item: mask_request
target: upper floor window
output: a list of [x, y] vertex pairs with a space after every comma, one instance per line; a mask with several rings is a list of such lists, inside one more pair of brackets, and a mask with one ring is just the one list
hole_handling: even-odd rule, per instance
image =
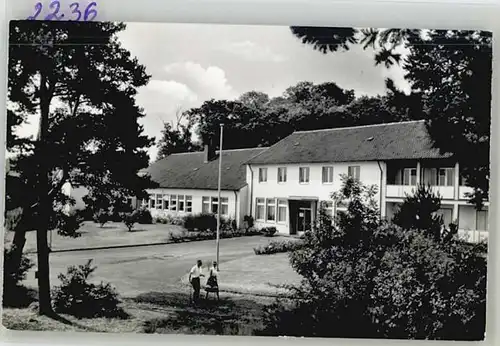
[[322, 183], [329, 184], [333, 183], [333, 166], [325, 166], [327, 167], [322, 167]]
[[277, 175], [277, 179], [278, 183], [282, 183], [287, 181], [287, 168], [285, 167], [279, 167], [278, 170]]
[[437, 181], [437, 185], [440, 186], [453, 186], [454, 184], [454, 168], [440, 168], [438, 171]]
[[309, 183], [309, 174], [310, 172], [309, 167], [300, 167], [299, 170], [299, 182], [302, 183]]
[[403, 185], [411, 186], [415, 186], [416, 185], [417, 177], [417, 169], [415, 168], [404, 168], [403, 171]]
[[356, 180], [360, 180], [360, 166], [349, 166], [348, 169], [348, 177]]
[[259, 168], [259, 182], [267, 182], [267, 168]]

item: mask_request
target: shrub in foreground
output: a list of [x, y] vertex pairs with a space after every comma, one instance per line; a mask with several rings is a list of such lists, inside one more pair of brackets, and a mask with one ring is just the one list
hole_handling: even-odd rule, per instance
[[138, 220], [139, 218], [138, 211], [132, 211], [134, 212], [122, 213], [121, 215], [121, 219], [127, 228], [129, 232], [131, 232], [135, 224]]
[[[437, 237], [436, 233], [420, 229], [407, 228], [380, 221], [375, 196], [377, 190], [345, 177], [343, 187], [335, 197], [347, 202], [347, 211], [338, 215], [335, 228], [326, 222], [307, 233], [304, 240], [305, 246], [290, 253], [290, 261], [293, 268], [303, 279], [300, 285], [291, 289], [296, 299], [292, 303], [278, 302], [265, 309], [264, 319], [265, 328], [258, 334], [303, 336], [459, 340], [480, 340], [484, 338], [486, 298], [486, 262], [483, 252], [460, 241], [448, 232], [442, 232], [446, 236]], [[425, 203], [431, 204], [435, 196], [427, 195]]]
[[279, 240], [277, 241], [271, 241], [266, 245], [262, 245], [254, 248], [254, 253], [257, 255], [268, 255], [277, 253], [281, 253], [293, 251], [301, 248], [305, 245], [303, 241], [293, 240]]
[[92, 264], [92, 260], [89, 260], [86, 264], [82, 265], [69, 267], [66, 274], [60, 274], [58, 277], [62, 284], [55, 288], [52, 293], [54, 310], [59, 313], [69, 314], [79, 318], [95, 318], [99, 317], [118, 318], [126, 318], [128, 314], [119, 306], [121, 302], [115, 289], [108, 283], [93, 284], [88, 281], [90, 276], [96, 269]]

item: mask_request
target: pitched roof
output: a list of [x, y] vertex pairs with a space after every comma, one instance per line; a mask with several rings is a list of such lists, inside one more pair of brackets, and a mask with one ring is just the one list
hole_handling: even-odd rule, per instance
[[408, 159], [430, 159], [451, 157], [451, 154], [441, 154], [437, 148], [433, 148], [431, 139], [429, 135], [424, 121], [410, 121], [403, 122], [330, 129], [307, 131], [296, 131], [247, 162], [252, 164], [299, 163], [344, 162]]
[[[150, 165], [146, 171], [151, 176], [152, 180], [159, 184], [159, 187], [168, 188], [201, 189], [214, 190], [218, 188], [218, 176], [219, 156], [205, 164], [204, 161], [204, 152], [193, 152], [191, 153], [185, 153], [173, 154]], [[222, 156], [222, 163], [221, 186], [221, 190], [238, 190], [246, 185], [246, 169], [245, 162], [267, 148], [251, 148], [247, 149], [224, 150]]]

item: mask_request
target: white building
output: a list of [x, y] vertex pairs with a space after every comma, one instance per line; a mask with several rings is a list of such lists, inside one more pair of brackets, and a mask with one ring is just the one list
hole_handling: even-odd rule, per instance
[[[222, 217], [235, 219], [240, 226], [245, 215], [253, 216], [257, 227], [276, 227], [280, 233], [294, 235], [307, 230], [315, 220], [320, 202], [325, 201], [332, 216], [344, 208], [331, 199], [331, 193], [341, 188], [340, 176], [344, 174], [358, 178], [366, 185], [377, 185], [378, 191], [376, 196], [382, 218], [391, 219], [399, 204], [421, 183], [429, 184], [443, 198], [441, 211], [445, 224], [457, 223], [460, 235], [475, 242], [488, 236], [488, 200], [480, 212], [467, 202], [466, 193], [471, 191], [460, 174], [460, 167], [451, 154], [443, 154], [433, 148], [424, 121], [406, 122], [309, 131], [297, 131], [268, 148], [224, 150], [222, 157], [221, 202], [217, 197], [219, 154], [206, 146], [203, 152], [173, 154], [154, 163], [145, 171], [159, 186], [148, 191], [150, 198], [138, 203], [151, 211], [153, 217], [172, 216], [182, 216], [201, 213], [216, 213], [220, 204]], [[79, 203], [84, 192], [75, 190], [71, 194]]]
[[247, 180], [249, 184], [249, 214], [255, 217], [257, 227], [275, 226], [281, 233], [296, 234], [308, 229], [314, 221], [320, 201], [324, 201], [328, 204], [332, 215], [343, 206], [336, 206], [331, 198], [331, 193], [340, 189], [341, 183], [340, 175], [345, 174], [359, 179], [365, 184], [378, 186], [378, 193], [376, 197], [380, 207], [381, 217], [391, 219], [399, 203], [421, 183], [429, 184], [442, 198], [442, 207], [440, 211], [446, 224], [453, 222], [457, 223], [462, 236], [467, 236], [472, 242], [488, 236], [488, 202], [485, 202], [485, 210], [478, 211], [467, 201], [465, 193], [471, 190], [460, 177], [460, 167], [450, 154], [442, 154], [432, 146], [424, 121], [406, 122], [322, 130], [295, 132], [248, 161], [247, 170]]
[[147, 190], [150, 196], [149, 201], [143, 200], [142, 205], [147, 207], [151, 212], [153, 217], [172, 216], [183, 216], [188, 214], [209, 213], [217, 213], [220, 204], [222, 217], [236, 220], [238, 226], [241, 225], [248, 209], [248, 185], [246, 179], [246, 172], [245, 161], [260, 153], [266, 148], [229, 150], [223, 151], [222, 160], [221, 189], [221, 199], [219, 204], [218, 197], [218, 186], [219, 154], [206, 145], [205, 150], [200, 152], [173, 154], [152, 164], [146, 171], [159, 186], [154, 189]]

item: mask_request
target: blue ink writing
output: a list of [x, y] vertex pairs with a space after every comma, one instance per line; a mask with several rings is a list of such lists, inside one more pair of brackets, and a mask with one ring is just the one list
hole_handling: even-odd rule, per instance
[[[92, 2], [88, 4], [84, 11], [80, 10], [80, 2], [74, 2], [69, 5], [69, 11], [71, 12], [69, 16], [69, 21], [92, 21], [97, 17], [98, 13], [96, 8], [98, 3]], [[47, 20], [61, 20], [66, 17], [66, 13], [59, 13], [64, 11], [64, 9], [61, 9], [61, 4], [59, 0], [53, 0], [48, 7], [50, 12], [42, 19]], [[33, 15], [28, 17], [27, 20], [37, 20], [43, 8], [43, 4], [39, 2], [34, 7], [35, 11]]]
[[64, 15], [58, 16], [58, 14], [60, 10], [60, 2], [58, 1], [53, 1], [49, 6], [49, 8], [53, 10], [53, 13], [51, 13], [45, 17], [45, 20], [58, 20], [62, 18], [63, 16]]
[[29, 20], [36, 20], [37, 17], [40, 13], [42, 9], [43, 5], [39, 2], [35, 5], [35, 11], [34, 15], [27, 18]]
[[82, 15], [81, 11], [79, 9], [79, 3], [75, 2], [70, 5], [70, 7], [72, 10], [72, 14], [77, 14], [77, 18], [73, 20], [78, 21], [79, 21]]

